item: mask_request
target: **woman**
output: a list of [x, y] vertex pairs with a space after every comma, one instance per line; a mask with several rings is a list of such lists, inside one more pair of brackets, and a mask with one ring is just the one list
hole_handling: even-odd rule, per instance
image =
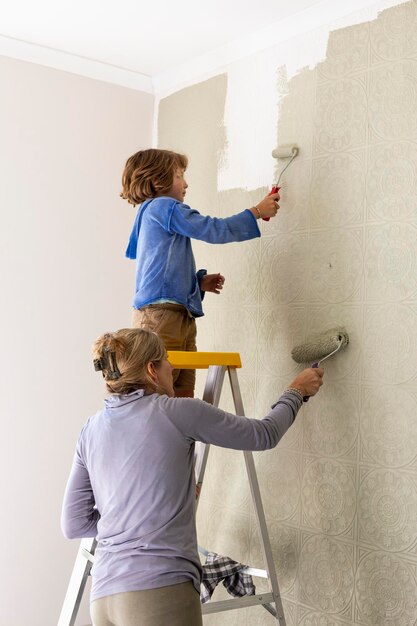
[[91, 611], [94, 626], [183, 626], [201, 626], [202, 620], [199, 596], [201, 567], [198, 556], [195, 523], [194, 441], [199, 441], [238, 450], [264, 450], [274, 448], [293, 422], [305, 396], [315, 395], [322, 384], [323, 370], [309, 368], [300, 373], [262, 421], [233, 415], [197, 399], [174, 397], [171, 367], [162, 341], [155, 333], [142, 329], [123, 329], [99, 338], [93, 346], [95, 368], [103, 374], [109, 394], [103, 410], [89, 418], [80, 435], [64, 499], [61, 525], [66, 538], [96, 537], [98, 542], [92, 574]]

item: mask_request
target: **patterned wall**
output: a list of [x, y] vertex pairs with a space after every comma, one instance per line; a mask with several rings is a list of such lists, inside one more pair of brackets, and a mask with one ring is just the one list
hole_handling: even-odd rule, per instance
[[[286, 82], [284, 62], [277, 58], [279, 99], [278, 134], [281, 143], [296, 140], [303, 150], [286, 175], [279, 218], [263, 225], [261, 240], [216, 248], [197, 243], [194, 247], [199, 266], [228, 273], [224, 294], [206, 301], [206, 316], [199, 324], [199, 349], [241, 351], [244, 367], [240, 376], [247, 415], [261, 417], [273, 400], [298, 372], [290, 357], [291, 348], [311, 334], [342, 323], [348, 329], [351, 342], [346, 350], [326, 364], [326, 386], [301, 411], [295, 424], [275, 450], [255, 455], [288, 625], [313, 626], [351, 625], [410, 626], [417, 624], [417, 157], [417, 1], [384, 10], [375, 21], [335, 30], [330, 34], [326, 58], [313, 69], [303, 70]], [[210, 548], [261, 568], [262, 560], [240, 453], [213, 448], [199, 511], [200, 542]], [[223, 76], [163, 100], [160, 112], [160, 143], [188, 152], [191, 161], [207, 149], [207, 134], [219, 136], [217, 148], [208, 155], [218, 159], [222, 148], [221, 115], [199, 112], [199, 89], [223, 92]], [[266, 189], [246, 190], [236, 189], [217, 193], [213, 214], [228, 215], [258, 200]], [[259, 608], [205, 617], [205, 625], [270, 625], [273, 619]], [[184, 123], [170, 124], [170, 116], [181, 109]], [[204, 198], [206, 181], [199, 181], [195, 198]], [[191, 117], [202, 132], [185, 131]], [[222, 405], [232, 409], [229, 392]]]

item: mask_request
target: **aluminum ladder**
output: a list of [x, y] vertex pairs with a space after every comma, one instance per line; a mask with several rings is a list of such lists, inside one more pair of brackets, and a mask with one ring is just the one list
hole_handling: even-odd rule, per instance
[[[265, 517], [253, 456], [251, 451], [243, 451], [252, 500], [258, 528], [265, 570], [248, 567], [244, 571], [255, 577], [268, 579], [269, 592], [227, 600], [207, 602], [201, 606], [203, 615], [259, 605], [269, 612], [278, 626], [286, 626], [286, 624]], [[203, 396], [203, 400], [218, 407], [226, 371], [228, 373], [236, 414], [244, 417], [244, 409], [236, 370], [241, 367], [240, 353], [218, 352], [190, 352], [168, 351], [168, 359], [175, 369], [208, 369]], [[88, 538], [81, 541], [57, 626], [75, 626], [76, 619], [90, 571], [94, 560], [94, 553], [97, 543], [95, 539]], [[195, 455], [196, 461], [196, 480], [198, 485], [202, 486], [207, 463], [210, 445], [197, 442]], [[205, 554], [204, 549], [199, 550]]]

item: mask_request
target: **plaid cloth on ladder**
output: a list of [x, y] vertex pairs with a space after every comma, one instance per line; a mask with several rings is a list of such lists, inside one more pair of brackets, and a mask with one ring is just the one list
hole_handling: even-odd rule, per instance
[[255, 595], [255, 586], [253, 582], [252, 576], [247, 574], [242, 571], [247, 566], [237, 562], [228, 557], [222, 556], [210, 551], [206, 555], [206, 561], [203, 567], [200, 598], [202, 605], [210, 600], [216, 586], [222, 581], [229, 594], [235, 597], [241, 597], [247, 595]]

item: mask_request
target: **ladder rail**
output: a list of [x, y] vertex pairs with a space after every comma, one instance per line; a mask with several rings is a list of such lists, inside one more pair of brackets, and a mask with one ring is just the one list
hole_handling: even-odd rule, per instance
[[[97, 542], [94, 538], [84, 538], [81, 541], [63, 604], [57, 626], [74, 626], [80, 606], [92, 565], [93, 556], [96, 548]], [[92, 555], [91, 559], [86, 555]]]
[[[217, 407], [220, 401], [220, 397], [225, 375], [225, 367], [223, 366], [214, 365], [209, 367], [203, 395], [203, 400]], [[201, 488], [206, 468], [210, 446], [209, 444], [204, 444], [201, 442], [195, 442], [195, 466], [196, 484]]]
[[[280, 626], [286, 626], [286, 622], [280, 594], [271, 545], [269, 537], [263, 505], [253, 455], [251, 451], [244, 451], [244, 456], [254, 509], [259, 533], [261, 541], [261, 547], [268, 577], [268, 582], [273, 595], [275, 604], [277, 609], [277, 616]], [[237, 376], [236, 368], [228, 367], [228, 372], [236, 414], [244, 416], [245, 415], [239, 382]]]

